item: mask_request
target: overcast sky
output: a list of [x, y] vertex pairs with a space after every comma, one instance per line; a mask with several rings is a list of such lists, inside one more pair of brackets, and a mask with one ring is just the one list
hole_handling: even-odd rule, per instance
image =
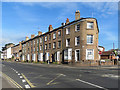
[[[111, 3], [109, 2], [104, 3], [102, 2], [79, 2], [74, 3], [70, 2], [71, 3], [64, 3], [66, 2], [61, 3], [55, 2], [57, 3], [52, 2], [46, 3], [39, 2], [35, 3], [21, 2], [3, 2], [2, 5], [2, 46], [0, 43], [0, 48], [5, 45], [4, 44], [8, 43], [12, 43], [11, 42], [16, 44], [23, 40], [25, 40], [25, 38], [27, 35], [30, 39], [31, 34], [33, 34], [37, 35], [37, 33], [39, 30], [43, 32], [47, 32], [48, 30], [48, 26], [51, 24], [53, 27], [54, 28], [61, 26], [61, 23], [66, 21], [67, 17], [71, 21], [75, 20], [75, 11], [78, 10], [80, 11], [80, 16], [85, 18], [88, 17], [93, 17], [97, 19], [98, 20], [99, 34], [99, 44], [100, 46], [104, 46], [106, 50], [112, 49], [113, 47], [113, 43], [115, 43], [115, 48], [119, 47], [118, 46], [118, 3], [112, 2]], [[37, 28], [39, 27], [40, 29]]]

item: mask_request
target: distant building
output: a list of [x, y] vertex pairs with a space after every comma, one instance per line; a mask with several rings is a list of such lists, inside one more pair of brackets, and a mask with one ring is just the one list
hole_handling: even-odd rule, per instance
[[101, 52], [105, 51], [105, 48], [102, 46], [98, 46], [98, 51], [102, 51]]
[[11, 50], [12, 52], [11, 47], [15, 45], [16, 44], [10, 43], [9, 43], [4, 46], [6, 47], [2, 47], [3, 57], [3, 59], [8, 59], [12, 58], [12, 55]]
[[11, 46], [12, 52], [11, 53], [14, 60], [17, 60], [15, 59], [19, 60], [21, 60], [19, 59], [23, 56], [21, 54], [22, 50], [22, 46], [20, 41], [19, 44], [15, 45], [12, 47]]
[[101, 59], [111, 59], [111, 60], [115, 59], [115, 54], [114, 49], [113, 49], [106, 51], [102, 52], [101, 57]]

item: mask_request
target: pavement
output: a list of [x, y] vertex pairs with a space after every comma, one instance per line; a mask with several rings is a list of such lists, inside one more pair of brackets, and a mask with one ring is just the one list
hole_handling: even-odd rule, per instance
[[32, 64], [13, 62], [9, 62], [3, 61], [2, 64], [2, 72], [8, 76], [12, 79], [17, 83], [18, 88], [79, 88], [83, 89], [84, 88], [89, 89], [93, 88], [109, 90], [107, 89], [114, 89], [118, 90], [118, 79], [120, 76], [118, 73], [119, 69], [120, 70], [118, 66], [114, 66], [96, 67], [74, 67], [63, 65], [56, 65], [38, 64]]

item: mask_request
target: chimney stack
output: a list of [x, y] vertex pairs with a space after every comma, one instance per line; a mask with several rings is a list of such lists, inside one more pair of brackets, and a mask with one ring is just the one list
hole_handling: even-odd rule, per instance
[[50, 26], [48, 27], [49, 31], [52, 31], [53, 29], [52, 25], [48, 25]]
[[31, 39], [35, 37], [35, 35], [33, 33], [31, 36]]
[[20, 47], [19, 45], [19, 50], [23, 49], [22, 48], [22, 45], [20, 41], [19, 43]]
[[38, 31], [38, 34], [39, 36], [42, 35], [42, 32]]
[[67, 17], [66, 24], [70, 23], [69, 22], [69, 19]]
[[29, 37], [27, 35], [25, 41], [29, 40]]
[[78, 10], [76, 10], [75, 15], [75, 20], [81, 19], [80, 18], [80, 11]]

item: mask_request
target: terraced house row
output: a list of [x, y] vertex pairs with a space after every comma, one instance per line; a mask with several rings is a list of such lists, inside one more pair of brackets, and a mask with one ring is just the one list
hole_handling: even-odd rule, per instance
[[71, 22], [70, 23], [68, 18], [67, 17], [66, 23], [62, 23], [60, 27], [53, 29], [52, 25], [49, 25], [48, 30], [48, 32], [44, 33], [38, 31], [38, 35], [37, 36], [33, 35], [31, 35], [31, 38], [26, 37], [26, 40], [21, 42], [18, 43], [20, 44], [15, 45], [11, 48], [12, 52], [11, 52], [15, 59], [17, 59], [25, 61], [33, 61], [37, 62], [42, 61], [48, 61], [52, 63], [52, 62], [67, 63], [71, 62], [72, 63], [78, 63], [82, 61], [95, 61], [99, 60], [98, 47], [98, 37], [99, 31], [97, 21], [95, 18], [82, 18], [81, 19], [79, 10], [78, 9], [75, 13], [75, 20]]

